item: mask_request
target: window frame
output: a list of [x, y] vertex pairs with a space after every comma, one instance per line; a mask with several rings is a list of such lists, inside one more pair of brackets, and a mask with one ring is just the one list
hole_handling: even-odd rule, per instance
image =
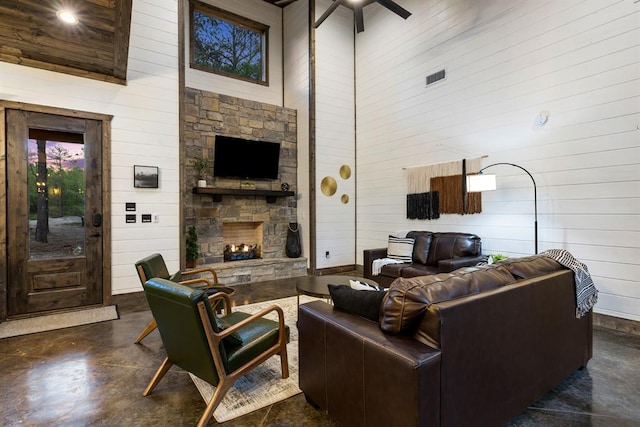
[[[189, 17], [189, 58], [190, 68], [198, 70], [265, 86], [269, 86], [269, 26], [208, 4], [195, 0], [190, 0]], [[195, 27], [193, 18], [196, 11], [207, 15], [215, 19], [219, 19], [227, 22], [232, 25], [244, 28], [261, 34], [262, 40], [261, 65], [262, 71], [260, 80], [253, 79], [229, 72], [224, 71], [202, 65], [194, 61], [194, 35]]]

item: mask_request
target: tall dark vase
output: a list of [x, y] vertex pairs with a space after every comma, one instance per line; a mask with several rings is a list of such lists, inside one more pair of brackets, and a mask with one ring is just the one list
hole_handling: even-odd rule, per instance
[[293, 222], [289, 223], [288, 227], [285, 251], [287, 256], [290, 258], [297, 258], [301, 256], [302, 249], [301, 248], [301, 242], [299, 228], [299, 224]]

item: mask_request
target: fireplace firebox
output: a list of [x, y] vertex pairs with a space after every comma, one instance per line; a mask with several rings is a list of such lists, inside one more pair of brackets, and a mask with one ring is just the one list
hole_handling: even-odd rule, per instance
[[224, 262], [255, 259], [262, 259], [263, 229], [263, 222], [248, 222], [241, 221], [237, 222], [223, 222], [223, 258]]
[[261, 253], [259, 244], [246, 244], [242, 243], [238, 245], [233, 244], [227, 245], [226, 244], [223, 254], [225, 262], [229, 261], [233, 261], [253, 259], [257, 259], [261, 258]]

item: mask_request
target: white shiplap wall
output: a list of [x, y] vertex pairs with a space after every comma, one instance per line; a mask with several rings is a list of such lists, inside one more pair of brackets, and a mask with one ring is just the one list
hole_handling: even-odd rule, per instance
[[[341, 6], [316, 30], [316, 175], [316, 234], [317, 268], [323, 268], [355, 264], [355, 140], [353, 26], [353, 13], [348, 9]], [[332, 196], [327, 198], [321, 191], [321, 181], [326, 176], [333, 177], [337, 182], [337, 192]], [[331, 3], [326, 0], [316, 1], [316, 16], [319, 17]], [[348, 165], [352, 171], [351, 177], [346, 180], [340, 177], [339, 170], [342, 165]], [[341, 195], [347, 195], [350, 199], [346, 205], [341, 202]], [[331, 254], [329, 258], [324, 255], [327, 251]]]
[[[204, 90], [231, 96], [282, 106], [283, 102], [282, 55], [282, 9], [261, 0], [201, 0], [206, 3], [235, 14], [269, 26], [269, 52], [268, 56], [269, 76], [269, 82], [268, 86], [253, 83], [189, 68], [189, 26], [187, 21], [185, 28], [185, 83], [187, 87]], [[189, 18], [189, 2], [185, 0], [185, 17]]]
[[309, 261], [310, 247], [310, 235], [309, 218], [310, 206], [309, 193], [309, 100], [310, 89], [309, 70], [309, 27], [308, 23], [309, 3], [300, 1], [293, 3], [285, 8], [283, 16], [284, 40], [283, 50], [284, 54], [284, 102], [285, 107], [296, 109], [297, 113], [297, 220], [300, 225], [303, 254]]
[[[162, 252], [170, 269], [178, 270], [179, 264], [179, 216], [178, 109], [177, 0], [137, 0], [133, 3], [131, 37], [128, 67], [128, 84], [124, 86], [0, 62], [0, 99], [113, 115], [111, 152], [112, 178], [112, 294], [118, 294], [142, 290], [134, 266], [135, 261], [154, 252]], [[133, 168], [135, 164], [159, 166], [159, 189], [133, 189]], [[125, 224], [125, 202], [137, 202], [137, 224]], [[159, 213], [160, 223], [140, 224], [140, 213]]]
[[[484, 252], [520, 256], [533, 253], [533, 190], [530, 178], [517, 168], [502, 165], [486, 172], [497, 173], [499, 191], [484, 193], [482, 215], [444, 215], [435, 221], [410, 221], [405, 218], [405, 178], [401, 168], [488, 155], [483, 163], [512, 162], [529, 169], [538, 183], [539, 249], [565, 248], [587, 264], [600, 291], [596, 312], [640, 321], [640, 34], [640, 4], [630, 0], [550, 0], [540, 1], [494, 0], [471, 2], [464, 0], [404, 0], [399, 2], [413, 14], [406, 22], [376, 4], [365, 8], [365, 32], [357, 36], [356, 55], [357, 74], [358, 262], [362, 262], [362, 249], [385, 246], [387, 233], [402, 229], [474, 232], [482, 237]], [[425, 76], [445, 67], [447, 79], [425, 88]], [[543, 110], [551, 114], [547, 125], [540, 127], [533, 124], [534, 117]]]

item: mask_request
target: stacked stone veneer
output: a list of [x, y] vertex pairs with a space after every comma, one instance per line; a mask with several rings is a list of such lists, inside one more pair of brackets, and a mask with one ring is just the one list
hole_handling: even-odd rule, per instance
[[[211, 195], [195, 195], [191, 192], [198, 182], [190, 161], [196, 156], [203, 155], [213, 159], [215, 136], [220, 135], [280, 143], [279, 180], [258, 180], [253, 182], [256, 189], [281, 190], [281, 184], [287, 181], [290, 190], [296, 192], [297, 147], [296, 134], [296, 111], [273, 105], [190, 88], [186, 88], [185, 99], [185, 178], [183, 191], [185, 226], [195, 225], [197, 229], [202, 262], [215, 265], [221, 282], [228, 284], [267, 280], [286, 277], [293, 277], [306, 274], [306, 259], [287, 259], [285, 253], [288, 223], [296, 221], [296, 197], [278, 197], [275, 203], [267, 203], [264, 196], [223, 196], [221, 202], [214, 202]], [[263, 222], [262, 260], [237, 261], [223, 264], [223, 226], [224, 222]], [[206, 183], [211, 187], [240, 189], [243, 181], [239, 179], [213, 178], [213, 167]]]

